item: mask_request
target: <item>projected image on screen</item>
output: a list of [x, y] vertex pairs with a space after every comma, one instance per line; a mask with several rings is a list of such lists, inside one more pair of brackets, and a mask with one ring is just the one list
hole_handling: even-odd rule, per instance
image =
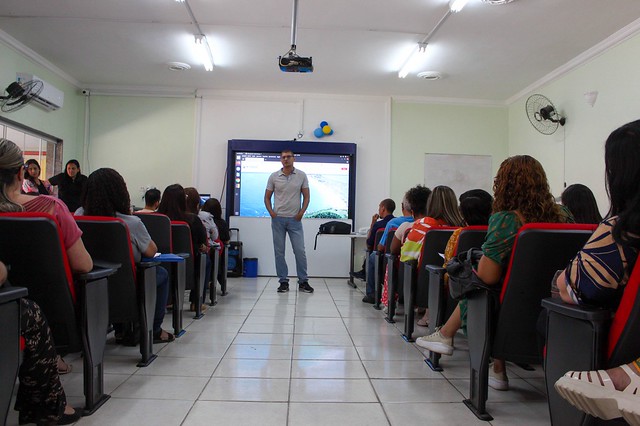
[[[311, 218], [348, 218], [349, 186], [349, 157], [345, 155], [303, 154], [296, 154], [294, 167], [305, 172], [308, 178], [311, 197], [310, 203], [304, 217]], [[236, 152], [235, 159], [234, 215], [253, 217], [270, 217], [264, 205], [264, 194], [269, 176], [282, 167], [280, 160], [280, 153], [260, 153]]]

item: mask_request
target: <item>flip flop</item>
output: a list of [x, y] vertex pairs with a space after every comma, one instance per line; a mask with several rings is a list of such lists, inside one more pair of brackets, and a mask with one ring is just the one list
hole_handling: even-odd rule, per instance
[[421, 319], [417, 320], [416, 323], [418, 326], [425, 327], [429, 327], [428, 322], [429, 321]]
[[153, 343], [167, 343], [175, 341], [175, 337], [172, 333], [166, 332], [167, 335], [165, 339], [162, 339], [162, 329], [160, 333], [158, 336], [154, 336]]
[[68, 364], [63, 361], [62, 360], [63, 364], [64, 362], [65, 368], [58, 368], [58, 374], [60, 375], [64, 375], [72, 372], [73, 368], [72, 364]]

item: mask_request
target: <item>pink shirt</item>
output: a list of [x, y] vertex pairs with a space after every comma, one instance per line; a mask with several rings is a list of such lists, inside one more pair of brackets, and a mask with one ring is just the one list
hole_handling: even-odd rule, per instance
[[67, 250], [81, 238], [82, 233], [68, 209], [66, 205], [60, 200], [52, 196], [42, 195], [33, 197], [33, 199], [23, 204], [25, 211], [30, 212], [38, 212], [47, 213], [53, 215], [61, 228], [64, 246]]

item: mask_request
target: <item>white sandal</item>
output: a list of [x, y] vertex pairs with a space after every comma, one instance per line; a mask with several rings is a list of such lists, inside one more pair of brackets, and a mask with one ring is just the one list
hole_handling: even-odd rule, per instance
[[621, 366], [630, 379], [630, 384], [622, 391], [616, 390], [607, 372], [603, 370], [583, 372], [569, 371], [555, 383], [555, 390], [566, 400], [579, 409], [593, 416], [608, 420], [624, 416], [631, 425], [640, 425], [640, 376], [636, 375], [626, 364]]

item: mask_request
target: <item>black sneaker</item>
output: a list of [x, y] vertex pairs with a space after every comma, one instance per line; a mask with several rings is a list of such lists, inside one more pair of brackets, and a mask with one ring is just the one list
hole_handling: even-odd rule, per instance
[[366, 281], [366, 274], [364, 270], [361, 270], [356, 272], [350, 273], [350, 275], [352, 278], [356, 278], [361, 280]]
[[375, 302], [375, 297], [370, 295], [366, 295], [362, 300], [362, 302], [370, 304], [374, 304]]
[[314, 289], [307, 283], [309, 282], [304, 282], [300, 284], [299, 285], [299, 290], [300, 292], [309, 293], [313, 293], [314, 291]]
[[286, 282], [281, 282], [279, 288], [278, 286], [277, 292], [281, 293], [288, 292], [289, 290], [289, 284]]

